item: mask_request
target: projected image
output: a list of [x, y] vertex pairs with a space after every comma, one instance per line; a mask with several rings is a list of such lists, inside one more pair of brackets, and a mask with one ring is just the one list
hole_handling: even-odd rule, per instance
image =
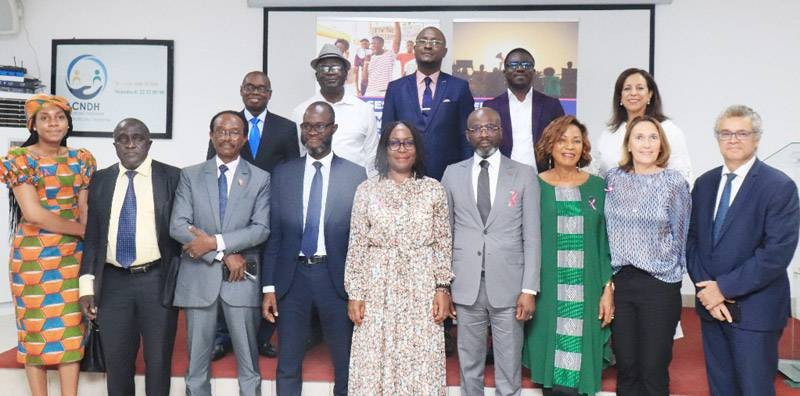
[[507, 22], [467, 20], [454, 20], [450, 54], [452, 60], [451, 71], [453, 75], [467, 80], [476, 102], [482, 102], [506, 92], [507, 87], [503, 72], [504, 68], [503, 61], [508, 51], [518, 47], [524, 48], [531, 52], [535, 61], [533, 85], [536, 90], [552, 97], [559, 98], [566, 113], [575, 115], [576, 106], [578, 59], [578, 22]]
[[351, 68], [346, 85], [346, 91], [366, 99], [383, 98], [390, 81], [415, 72], [416, 68], [413, 51], [414, 41], [418, 32], [425, 26], [439, 26], [439, 20], [413, 19], [362, 18], [346, 18], [318, 17], [316, 28], [316, 54], [325, 43], [334, 43], [351, 63]]

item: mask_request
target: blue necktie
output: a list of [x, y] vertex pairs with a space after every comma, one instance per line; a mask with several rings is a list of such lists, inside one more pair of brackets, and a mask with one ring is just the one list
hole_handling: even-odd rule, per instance
[[304, 229], [301, 244], [301, 252], [307, 257], [311, 257], [316, 253], [317, 249], [322, 201], [322, 176], [321, 172], [322, 162], [316, 161], [312, 164], [316, 169], [311, 185]]
[[424, 81], [425, 85], [425, 89], [423, 93], [422, 102], [422, 109], [424, 115], [433, 107], [433, 98], [432, 91], [430, 86], [433, 80], [429, 77], [425, 77], [423, 81]]
[[253, 158], [255, 158], [258, 151], [261, 138], [261, 133], [258, 125], [261, 119], [255, 117], [251, 119], [251, 127], [249, 136], [248, 141], [252, 154]]
[[726, 215], [730, 205], [731, 190], [732, 182], [737, 175], [733, 173], [728, 173], [726, 182], [721, 196], [713, 226], [713, 237], [715, 244], [718, 240], [720, 231], [724, 223]]
[[133, 179], [137, 172], [129, 169], [126, 173], [128, 180], [128, 185], [121, 210], [118, 225], [116, 252], [116, 258], [118, 263], [124, 268], [129, 268], [136, 258], [136, 214], [137, 208], [136, 197], [134, 188]]
[[220, 174], [218, 178], [219, 202], [219, 211], [220, 225], [224, 224], [225, 212], [227, 203], [228, 195], [228, 185], [227, 178], [225, 174], [228, 168], [225, 164], [219, 165]]

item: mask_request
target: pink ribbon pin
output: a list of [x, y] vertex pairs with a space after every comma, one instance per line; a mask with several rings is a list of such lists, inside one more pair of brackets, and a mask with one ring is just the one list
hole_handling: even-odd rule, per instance
[[590, 206], [593, 210], [597, 210], [596, 205], [596, 198], [594, 197], [590, 197], [588, 201], [588, 202]]
[[517, 192], [512, 190], [510, 193], [511, 194], [510, 197], [508, 205], [510, 207], [515, 207], [517, 203]]

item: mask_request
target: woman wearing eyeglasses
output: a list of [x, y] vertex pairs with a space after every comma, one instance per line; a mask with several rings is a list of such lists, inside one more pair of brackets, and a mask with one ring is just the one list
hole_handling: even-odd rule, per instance
[[424, 176], [422, 139], [413, 125], [398, 120], [383, 127], [375, 162], [379, 174], [359, 185], [354, 201], [345, 274], [345, 288], [349, 296], [348, 315], [355, 324], [352, 342], [348, 390], [350, 395], [443, 395], [445, 391], [445, 358], [442, 322], [450, 315], [451, 247], [451, 231], [445, 190], [436, 180]]
[[625, 396], [669, 395], [669, 366], [672, 356], [673, 335], [681, 313], [680, 287], [686, 267], [685, 251], [691, 205], [688, 183], [679, 171], [666, 168], [670, 158], [671, 148], [664, 131], [655, 117], [640, 116], [628, 123], [622, 146], [623, 154], [619, 167], [610, 169], [606, 176], [606, 191], [605, 212], [613, 272], [615, 317], [612, 323], [613, 345], [617, 368], [617, 395]]
[[607, 125], [609, 129], [603, 131], [593, 148], [592, 154], [593, 160], [589, 171], [604, 178], [610, 169], [618, 166], [623, 156], [621, 149], [628, 121], [640, 116], [646, 115], [652, 117], [659, 122], [670, 145], [671, 153], [666, 167], [677, 170], [691, 186], [693, 182], [690, 159], [684, 133], [678, 126], [665, 116], [662, 110], [662, 102], [658, 87], [652, 76], [645, 70], [634, 68], [630, 68], [623, 71], [616, 80], [612, 101], [613, 115]]

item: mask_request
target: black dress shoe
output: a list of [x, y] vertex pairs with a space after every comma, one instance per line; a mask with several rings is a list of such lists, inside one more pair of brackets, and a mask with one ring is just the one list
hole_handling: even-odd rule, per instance
[[445, 348], [445, 352], [447, 357], [451, 356], [456, 349], [456, 340], [454, 336], [448, 332], [444, 333]]
[[271, 343], [268, 342], [263, 344], [259, 345], [258, 349], [260, 355], [270, 358], [274, 358], [278, 355]]
[[215, 344], [212, 354], [212, 361], [215, 361], [220, 359], [225, 356], [228, 352], [228, 349], [222, 344]]

